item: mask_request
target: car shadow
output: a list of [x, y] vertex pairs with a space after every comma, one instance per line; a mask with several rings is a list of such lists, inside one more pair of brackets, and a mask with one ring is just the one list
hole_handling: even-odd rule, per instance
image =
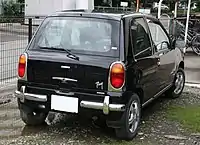
[[83, 138], [81, 139], [87, 140], [87, 136], [91, 136], [94, 138], [108, 138], [106, 137], [114, 138], [115, 136], [114, 131], [112, 128], [108, 128], [106, 125], [102, 124], [100, 125], [96, 124], [94, 120], [93, 119], [81, 116], [71, 115], [63, 114], [59, 114], [59, 116], [55, 118], [55, 120], [51, 123], [47, 123], [40, 126], [24, 126], [24, 127], [21, 134], [23, 136], [29, 136], [39, 134], [46, 134], [46, 133], [54, 135], [58, 135], [62, 134], [63, 135], [67, 138], [70, 138], [71, 136], [77, 134], [75, 135], [79, 137], [77, 138]]
[[[90, 118], [89, 118], [82, 116], [71, 115], [61, 114], [60, 113], [54, 118], [53, 122], [44, 124], [40, 126], [35, 127], [25, 126], [22, 131], [22, 136], [27, 136], [39, 134], [48, 134], [57, 135], [59, 136], [61, 134], [68, 138], [73, 135], [76, 134], [77, 137], [82, 139], [84, 140], [88, 140], [88, 136], [92, 136], [92, 138], [108, 139], [109, 140], [111, 139], [118, 140], [115, 136], [115, 134], [114, 129], [110, 128], [103, 124], [99, 125], [98, 123], [98, 125]], [[148, 117], [152, 116], [155, 112], [161, 111], [163, 108], [163, 104], [167, 104], [170, 99], [164, 96], [161, 96], [161, 97], [155, 100], [143, 109], [142, 118], [142, 120], [148, 120]]]
[[142, 120], [148, 120], [148, 118], [157, 112], [160, 112], [164, 110], [165, 109], [164, 105], [165, 106], [169, 103], [171, 99], [168, 97], [164, 95], [163, 95], [158, 98], [154, 100], [149, 104], [143, 108], [142, 116]]

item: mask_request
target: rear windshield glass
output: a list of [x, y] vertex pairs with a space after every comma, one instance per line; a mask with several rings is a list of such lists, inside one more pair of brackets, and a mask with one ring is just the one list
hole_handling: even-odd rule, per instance
[[119, 56], [119, 36], [120, 22], [118, 21], [102, 19], [93, 18], [69, 17], [50, 17], [45, 19], [35, 36], [29, 49], [33, 49], [48, 48], [55, 48], [62, 48], [67, 49], [74, 53], [85, 54], [97, 55], [112, 56]]

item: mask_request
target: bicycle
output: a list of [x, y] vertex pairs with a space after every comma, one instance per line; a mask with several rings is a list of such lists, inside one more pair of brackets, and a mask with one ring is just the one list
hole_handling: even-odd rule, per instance
[[[191, 48], [192, 48], [193, 52], [198, 55], [200, 55], [200, 34], [192, 29], [189, 28], [188, 33], [186, 44], [186, 49]], [[178, 38], [178, 39], [182, 38], [180, 39], [185, 39], [185, 31], [186, 30], [182, 29], [180, 34]]]

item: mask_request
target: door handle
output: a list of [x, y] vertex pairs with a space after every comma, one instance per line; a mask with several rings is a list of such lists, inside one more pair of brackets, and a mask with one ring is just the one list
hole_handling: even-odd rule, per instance
[[158, 60], [157, 64], [159, 67], [161, 63], [160, 60]]
[[164, 53], [159, 53], [159, 57], [160, 56], [164, 55]]

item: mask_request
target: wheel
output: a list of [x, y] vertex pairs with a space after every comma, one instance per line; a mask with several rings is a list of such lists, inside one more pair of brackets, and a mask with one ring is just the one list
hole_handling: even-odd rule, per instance
[[200, 35], [198, 35], [194, 37], [192, 41], [192, 48], [193, 52], [194, 52], [198, 55], [200, 55]]
[[175, 78], [172, 86], [166, 93], [167, 96], [175, 99], [176, 98], [180, 97], [181, 93], [182, 94], [185, 84], [185, 73], [183, 69], [181, 68], [179, 68], [175, 76]]
[[49, 113], [37, 112], [25, 112], [24, 110], [20, 109], [20, 116], [24, 123], [29, 126], [37, 126], [45, 124], [45, 120], [48, 114]]
[[130, 99], [126, 107], [126, 109], [123, 115], [122, 116], [121, 122], [122, 124], [121, 128], [117, 128], [115, 129], [116, 135], [119, 139], [127, 140], [131, 140], [137, 135], [138, 129], [140, 123], [141, 117], [141, 104], [139, 96], [137, 94], [133, 94]]

